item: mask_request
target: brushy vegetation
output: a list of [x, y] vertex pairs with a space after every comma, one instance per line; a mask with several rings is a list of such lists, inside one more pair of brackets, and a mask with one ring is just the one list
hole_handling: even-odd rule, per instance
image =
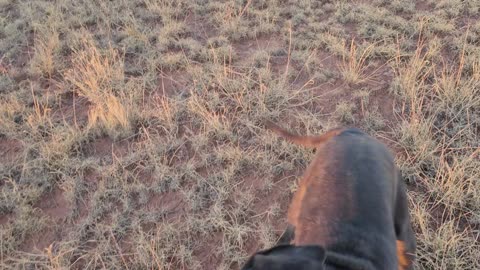
[[288, 204], [298, 179], [313, 153], [280, 140], [262, 128], [262, 119], [270, 118], [302, 134], [317, 134], [337, 125], [359, 126], [392, 146], [408, 186], [413, 219], [418, 241], [416, 269], [480, 269], [480, 23], [476, 22], [480, 9], [479, 1], [277, 1], [197, 1], [179, 0], [97, 1], [0, 0], [0, 268], [5, 269], [33, 268], [40, 269], [236, 269], [253, 250], [273, 245], [283, 229]]

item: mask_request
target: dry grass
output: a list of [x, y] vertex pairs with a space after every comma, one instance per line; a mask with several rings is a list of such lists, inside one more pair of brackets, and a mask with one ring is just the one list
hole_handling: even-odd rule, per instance
[[236, 269], [254, 249], [272, 246], [284, 227], [289, 200], [296, 187], [296, 180], [312, 157], [312, 153], [271, 136], [261, 125], [263, 118], [272, 119], [300, 133], [317, 134], [338, 125], [355, 125], [388, 142], [396, 152], [398, 163], [408, 184], [411, 209], [419, 246], [416, 269], [480, 269], [480, 263], [480, 160], [480, 69], [479, 24], [471, 25], [480, 7], [472, 1], [385, 1], [332, 3], [315, 1], [207, 1], [201, 4], [190, 1], [70, 1], [5, 1], [0, 1], [0, 216], [0, 268], [5, 269]]
[[[403, 64], [397, 65], [400, 95], [405, 99], [402, 108], [404, 119], [398, 130], [399, 145], [405, 150], [405, 155], [400, 162], [408, 168], [409, 178], [427, 190], [429, 197], [417, 197], [413, 204], [418, 204], [414, 213], [415, 219], [422, 233], [419, 236], [419, 263], [428, 268], [453, 269], [475, 269], [480, 265], [477, 259], [480, 248], [478, 241], [479, 236], [477, 214], [480, 205], [478, 199], [479, 160], [478, 155], [478, 134], [475, 130], [479, 116], [478, 105], [478, 70], [475, 65], [466, 70], [463, 51], [447, 64], [447, 58], [441, 57], [436, 59], [429, 56], [434, 55], [424, 43], [420, 43], [411, 60]], [[433, 225], [436, 229], [432, 231], [429, 227]]]
[[[373, 79], [373, 72], [370, 72], [370, 74], [367, 74], [367, 70], [369, 67], [367, 60], [372, 54], [376, 44], [371, 44], [366, 47], [359, 52], [356, 44], [352, 38], [349, 48], [349, 52], [348, 55], [343, 55], [342, 61], [342, 65], [340, 66], [340, 70], [345, 82], [353, 84], [357, 84]], [[346, 45], [343, 46], [346, 47]]]
[[36, 73], [49, 78], [56, 72], [60, 63], [58, 59], [58, 54], [60, 42], [58, 32], [54, 29], [50, 29], [48, 30], [42, 30], [37, 32], [35, 42], [34, 54], [31, 61], [30, 60], [32, 73]]

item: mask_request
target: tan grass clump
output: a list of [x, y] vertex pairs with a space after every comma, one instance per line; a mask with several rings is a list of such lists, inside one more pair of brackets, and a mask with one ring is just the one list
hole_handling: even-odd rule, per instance
[[82, 43], [81, 49], [76, 51], [72, 63], [72, 68], [67, 71], [65, 75], [66, 80], [72, 84], [79, 96], [85, 97], [91, 104], [88, 120], [88, 128], [100, 127], [106, 131], [109, 135], [115, 135], [120, 132], [127, 132], [131, 129], [131, 125], [130, 121], [132, 116], [131, 105], [132, 100], [125, 86], [123, 55], [116, 50], [110, 47], [104, 50], [99, 50], [91, 39], [84, 39]]

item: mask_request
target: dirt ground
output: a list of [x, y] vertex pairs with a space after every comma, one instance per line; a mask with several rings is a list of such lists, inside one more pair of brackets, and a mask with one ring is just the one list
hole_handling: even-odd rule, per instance
[[49, 1], [0, 0], [0, 267], [8, 269], [237, 269], [253, 251], [272, 246], [285, 228], [287, 207], [301, 175], [314, 151], [289, 144], [261, 126], [266, 118], [300, 134], [319, 134], [338, 126], [358, 126], [391, 147], [407, 184], [413, 222], [418, 241], [416, 269], [480, 269], [480, 1], [434, 1], [353, 1], [225, 0]]

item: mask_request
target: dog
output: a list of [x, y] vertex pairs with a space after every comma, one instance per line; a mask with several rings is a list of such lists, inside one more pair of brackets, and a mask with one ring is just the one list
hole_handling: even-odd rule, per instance
[[399, 169], [395, 165], [393, 156], [384, 144], [356, 128], [341, 128], [333, 129], [320, 136], [302, 136], [293, 134], [270, 122], [266, 122], [266, 127], [295, 144], [316, 148], [316, 155], [304, 174], [288, 210], [288, 226], [275, 247], [255, 254], [250, 258], [242, 269], [254, 270], [273, 269], [277, 270], [298, 269], [312, 270], [329, 269], [376, 269], [381, 270], [412, 269], [416, 247], [416, 242], [409, 215], [406, 191]]

